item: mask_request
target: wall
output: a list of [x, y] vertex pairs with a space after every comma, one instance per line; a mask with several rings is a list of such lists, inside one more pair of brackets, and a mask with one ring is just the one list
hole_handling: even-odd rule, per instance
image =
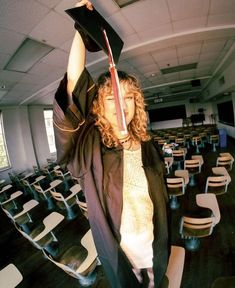
[[45, 107], [41, 106], [30, 107], [24, 106], [11, 106], [7, 107], [2, 107], [0, 108], [2, 112], [4, 125], [5, 137], [11, 164], [11, 168], [0, 172], [0, 179], [9, 180], [8, 173], [13, 172], [32, 171], [32, 166], [37, 165], [37, 161], [41, 165], [46, 164], [46, 159], [50, 158], [50, 154], [49, 149], [46, 132], [44, 120], [43, 111]]
[[[177, 102], [165, 103], [160, 103], [153, 107], [155, 109], [159, 108], [166, 107], [181, 105], [185, 104], [187, 117], [189, 117], [193, 114], [197, 114], [199, 108], [203, 108], [204, 109], [205, 119], [204, 124], [210, 124], [212, 123], [210, 115], [214, 112], [213, 111], [211, 103], [189, 103], [189, 101], [185, 102], [183, 101], [179, 101]], [[151, 126], [150, 124], [151, 129], [162, 129], [171, 128], [182, 127], [182, 119], [175, 119], [173, 120], [162, 121], [151, 123]]]
[[[235, 139], [235, 128], [234, 126], [230, 126], [219, 122], [217, 118], [217, 122], [216, 122], [218, 129], [225, 129], [227, 134], [228, 135], [233, 138]], [[233, 109], [235, 112], [235, 92], [233, 92], [231, 96], [225, 98], [225, 97], [218, 99], [213, 105], [213, 109], [216, 115], [218, 114], [217, 107], [217, 103], [223, 102], [231, 100], [233, 101]]]
[[44, 120], [44, 116], [43, 112], [45, 107], [39, 106], [30, 106], [29, 113], [29, 119], [31, 126], [31, 131], [35, 153], [36, 159], [40, 167], [46, 164], [46, 159], [50, 157], [50, 153], [49, 146], [47, 138], [46, 129]]
[[[205, 101], [213, 101], [212, 105], [213, 113], [213, 114], [218, 115], [217, 107], [217, 103], [224, 101], [231, 100], [233, 101], [233, 106], [235, 109], [235, 79], [234, 74], [235, 76], [235, 60], [232, 61], [231, 59], [235, 59], [235, 45], [231, 48], [231, 53], [230, 58], [229, 58], [225, 60], [223, 65], [220, 70], [221, 71], [218, 71], [213, 79], [205, 90], [202, 96]], [[219, 129], [226, 129], [227, 133], [227, 135], [232, 136], [230, 137], [235, 138], [235, 127], [223, 124], [217, 121], [216, 123]], [[221, 84], [219, 80], [220, 80], [223, 76], [224, 78], [224, 84]], [[225, 92], [229, 92], [232, 94], [229, 96], [225, 96]]]

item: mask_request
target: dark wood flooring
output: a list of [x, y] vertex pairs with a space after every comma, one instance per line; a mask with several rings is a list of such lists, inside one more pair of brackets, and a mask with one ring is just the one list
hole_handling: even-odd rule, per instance
[[[232, 180], [226, 194], [217, 197], [221, 213], [221, 220], [215, 228], [211, 236], [202, 239], [199, 251], [193, 252], [186, 251], [184, 270], [181, 288], [211, 288], [212, 284], [216, 278], [224, 276], [235, 276], [235, 185], [235, 166], [230, 173]], [[77, 280], [68, 275], [45, 258], [40, 251], [30, 244], [15, 228], [0, 208], [0, 269], [9, 263], [14, 263], [22, 273], [24, 280], [17, 286], [20, 288], [43, 288], [67, 288], [80, 287]], [[220, 152], [230, 152], [235, 158], [235, 143], [233, 139], [228, 139], [227, 147], [213, 152], [209, 145], [201, 151], [205, 162], [201, 174], [197, 176], [198, 184], [196, 187], [188, 187], [185, 195], [179, 198], [181, 205], [179, 209], [172, 212], [172, 245], [184, 246], [184, 241], [180, 238], [179, 231], [179, 226], [180, 218], [186, 209], [190, 209], [195, 206], [195, 195], [202, 192], [203, 194], [207, 176], [211, 175], [211, 168], [215, 166], [216, 159]], [[66, 245], [72, 245], [79, 237], [81, 229], [88, 229], [77, 209], [78, 217], [74, 220], [70, 221], [64, 220], [63, 224], [56, 231], [57, 238]], [[96, 282], [92, 287], [104, 288], [106, 287], [104, 278], [101, 267], [98, 267], [98, 277]], [[44, 213], [49, 213], [41, 209], [39, 218], [43, 217]], [[195, 151], [189, 151], [190, 154]]]

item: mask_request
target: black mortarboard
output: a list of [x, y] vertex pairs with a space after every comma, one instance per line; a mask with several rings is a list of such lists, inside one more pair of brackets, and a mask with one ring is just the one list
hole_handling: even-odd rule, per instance
[[82, 37], [87, 50], [93, 52], [101, 50], [102, 49], [108, 56], [108, 52], [104, 36], [102, 30], [105, 29], [113, 55], [114, 62], [116, 65], [120, 56], [123, 45], [124, 44], [122, 40], [115, 31], [110, 25], [95, 9], [91, 10], [87, 9], [85, 5], [81, 7], [78, 7], [70, 9], [65, 10], [66, 13], [72, 17], [75, 22], [75, 27], [80, 33]]

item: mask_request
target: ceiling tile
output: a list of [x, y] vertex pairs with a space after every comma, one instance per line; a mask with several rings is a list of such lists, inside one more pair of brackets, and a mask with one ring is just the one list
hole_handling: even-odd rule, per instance
[[214, 60], [210, 59], [205, 60], [207, 59], [203, 59], [203, 61], [199, 61], [197, 67], [197, 69], [206, 68], [210, 68], [213, 63], [213, 61]]
[[15, 52], [20, 45], [23, 41], [25, 39], [25, 35], [19, 33], [13, 32], [15, 31], [10, 31], [6, 29], [0, 28], [0, 53], [10, 54]]
[[137, 34], [136, 33], [131, 35], [130, 35], [126, 37], [124, 36], [122, 39], [124, 43], [123, 50], [127, 49], [129, 47], [138, 45], [137, 46], [140, 44], [140, 40]]
[[61, 2], [61, 0], [37, 0], [37, 1], [46, 6], [50, 8], [54, 8], [57, 4]]
[[195, 74], [195, 69], [193, 70], [183, 71], [179, 72], [179, 79], [183, 80], [186, 79], [193, 79]]
[[106, 1], [98, 0], [93, 0], [92, 2], [96, 10], [102, 15], [106, 18], [115, 13], [121, 10], [120, 9], [120, 8], [114, 1], [110, 0], [104, 0]]
[[63, 51], [58, 49], [55, 49], [48, 54], [42, 59], [42, 62], [47, 63], [49, 65], [57, 67], [67, 67], [68, 59], [69, 54]]
[[157, 51], [153, 53], [152, 54], [153, 58], [158, 62], [158, 61], [162, 62], [163, 60], [167, 60], [165, 61], [172, 59], [177, 58], [177, 52], [176, 47], [171, 47], [173, 48], [169, 48], [162, 50]]
[[107, 18], [107, 20], [111, 25], [113, 28], [121, 38], [126, 37], [135, 33], [135, 31], [133, 27], [129, 24], [127, 19], [121, 14], [123, 13], [118, 12], [114, 14], [111, 17]]
[[48, 8], [35, 1], [26, 1], [10, 0], [12, 1], [6, 0], [1, 0], [0, 19], [0, 27], [4, 27], [7, 29], [17, 31], [21, 33], [27, 34], [34, 28], [36, 24], [40, 22], [43, 17], [49, 12]]
[[201, 41], [196, 42], [182, 45], [178, 45], [177, 48], [177, 55], [181, 58], [187, 56], [199, 55], [200, 53], [203, 42]]
[[155, 64], [149, 64], [151, 65], [146, 65], [143, 67], [141, 67], [142, 74], [143, 72], [147, 78], [148, 77], [154, 73], [155, 74], [159, 73], [160, 72], [159, 67]]
[[174, 59], [170, 59], [166, 60], [168, 59], [162, 61], [158, 61], [158, 65], [160, 69], [168, 68], [173, 67], [175, 67], [179, 65], [178, 59], [176, 58]]
[[200, 61], [212, 60], [216, 60], [219, 55], [218, 52], [212, 52], [208, 53], [201, 53], [200, 56]]
[[210, 14], [224, 14], [235, 13], [235, 1], [233, 0], [222, 1], [214, 0], [210, 0], [210, 11], [209, 9]]
[[4, 54], [5, 53], [0, 53], [0, 69], [3, 69], [9, 60], [10, 59], [10, 55]]
[[[122, 12], [123, 14], [132, 26], [136, 31], [146, 31], [147, 29], [151, 29], [154, 27], [162, 26], [162, 25], [170, 22], [170, 17], [169, 13], [168, 8], [165, 1], [163, 0], [154, 1], [156, 0], [150, 0], [148, 1], [140, 1], [126, 7], [122, 8]], [[138, 12], [141, 11], [141, 13]]]
[[70, 39], [74, 34], [73, 22], [68, 20], [59, 14], [52, 11], [30, 32], [30, 36], [35, 39], [39, 41], [44, 41], [49, 45], [50, 45], [54, 47], [61, 45]]
[[56, 70], [56, 67], [54, 65], [50, 65], [47, 63], [40, 61], [39, 63], [31, 68], [30, 73], [32, 75], [38, 75], [42, 77], [48, 77], [46, 76], [52, 73]]
[[199, 54], [197, 54], [193, 56], [188, 56], [180, 58], [178, 58], [179, 64], [179, 65], [183, 65], [191, 63], [197, 63], [199, 60]]
[[207, 16], [202, 16], [200, 17], [193, 17], [180, 20], [172, 22], [173, 31], [176, 33], [184, 32], [186, 31], [190, 31], [190, 30], [202, 28], [207, 26]]
[[[165, 93], [171, 93], [166, 82], [180, 82], [193, 77], [199, 78], [210, 75], [217, 71], [225, 56], [229, 56], [220, 69], [228, 65], [235, 56], [231, 53], [235, 37], [235, 0], [142, 0], [120, 9], [113, 0], [93, 0], [94, 7], [109, 21], [124, 41], [124, 45], [117, 68], [136, 75], [145, 89], [146, 93], [150, 94], [155, 90], [151, 88], [157, 86], [156, 91], [162, 88]], [[15, 101], [22, 103], [45, 103], [52, 104], [55, 87], [51, 84], [57, 85], [66, 69], [68, 56], [75, 30], [72, 19], [63, 10], [76, 6], [77, 0], [2, 0], [0, 14], [0, 69], [5, 65], [11, 55], [28, 35], [32, 38], [39, 41], [45, 41], [56, 49], [40, 61], [27, 73], [15, 73], [0, 70], [0, 84], [2, 80], [11, 91], [4, 97], [9, 105]], [[87, 53], [87, 67], [92, 76], [96, 78], [101, 73], [109, 69], [108, 59], [104, 51], [93, 53]], [[188, 64], [198, 62], [198, 69], [184, 71], [180, 73], [171, 73], [167, 75], [161, 75], [159, 69]], [[20, 89], [27, 92], [21, 93]]]
[[148, 54], [142, 54], [144, 55], [140, 55], [137, 57], [129, 58], [128, 62], [137, 68], [138, 68], [142, 69], [140, 68], [147, 65], [151, 65], [154, 64], [154, 61], [152, 57]]
[[203, 43], [201, 52], [203, 53], [206, 52], [219, 52], [224, 48], [226, 43], [226, 39], [221, 39], [216, 40], [212, 40], [204, 41], [204, 43]]
[[165, 37], [172, 34], [173, 32], [171, 23], [169, 21], [169, 23], [162, 25], [156, 25], [154, 22], [151, 27], [150, 27], [144, 31], [140, 31], [137, 33], [139, 37], [143, 42], [147, 41], [151, 41], [158, 40], [158, 38], [161, 39], [161, 37]]
[[179, 79], [179, 73], [173, 73], [165, 75], [164, 76], [165, 80], [169, 83], [170, 82], [175, 82], [179, 81], [180, 77]]
[[25, 73], [16, 72], [12, 71], [2, 70], [0, 73], [0, 79], [5, 81], [5, 80], [7, 81], [9, 79], [14, 82], [17, 81], [19, 81], [24, 77]]
[[206, 16], [208, 13], [210, 1], [208, 0], [189, 0], [191, 1], [185, 0], [167, 0], [169, 7], [171, 17], [172, 21], [182, 20], [184, 19], [191, 18], [195, 18], [203, 16]]
[[211, 26], [228, 25], [234, 25], [235, 23], [235, 13], [231, 13], [227, 14], [223, 14], [209, 15], [208, 20], [208, 24], [206, 24], [210, 27]]

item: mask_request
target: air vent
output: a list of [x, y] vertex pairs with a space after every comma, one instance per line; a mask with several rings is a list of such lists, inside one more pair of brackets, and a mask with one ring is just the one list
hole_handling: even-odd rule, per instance
[[196, 80], [192, 80], [191, 83], [192, 87], [197, 87], [201, 86], [201, 82], [200, 79], [194, 79]]
[[181, 65], [167, 68], [165, 68], [160, 70], [162, 74], [168, 74], [172, 73], [185, 71], [188, 70], [196, 69], [197, 67], [197, 63], [192, 63], [190, 64]]
[[170, 89], [172, 93], [176, 93], [183, 92], [191, 90], [192, 86], [190, 85], [192, 84], [186, 83], [185, 84], [175, 85], [170, 86]]

